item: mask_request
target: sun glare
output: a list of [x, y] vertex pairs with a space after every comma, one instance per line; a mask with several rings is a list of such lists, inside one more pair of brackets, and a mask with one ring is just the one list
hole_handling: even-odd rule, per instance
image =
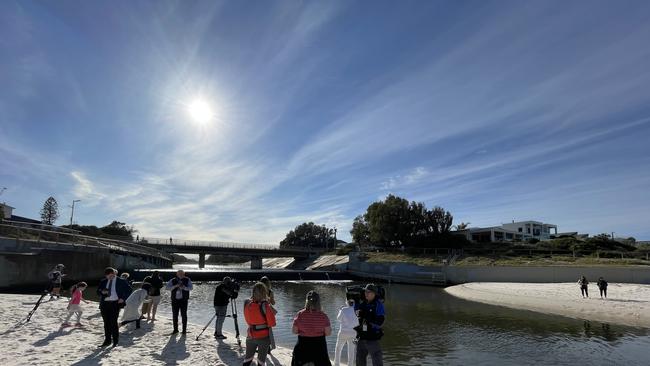
[[196, 99], [189, 104], [187, 108], [190, 116], [195, 122], [199, 123], [204, 124], [210, 121], [213, 117], [213, 112], [209, 104], [204, 101], [205, 100], [200, 99]]

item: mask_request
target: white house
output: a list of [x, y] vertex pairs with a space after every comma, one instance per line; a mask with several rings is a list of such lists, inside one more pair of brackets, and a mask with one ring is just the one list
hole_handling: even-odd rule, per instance
[[537, 221], [525, 221], [517, 222], [513, 221], [514, 222], [506, 224], [502, 224], [502, 227], [507, 230], [513, 231], [518, 233], [522, 233], [524, 237], [524, 240], [532, 239], [545, 240], [550, 240], [552, 235], [554, 236], [557, 235], [557, 226], [552, 224], [548, 224]]
[[536, 221], [530, 221], [514, 222], [499, 226], [476, 228], [468, 228], [457, 232], [464, 234], [468, 240], [475, 242], [496, 242], [525, 241], [530, 239], [549, 240], [557, 236], [557, 226], [552, 224], [547, 224]]

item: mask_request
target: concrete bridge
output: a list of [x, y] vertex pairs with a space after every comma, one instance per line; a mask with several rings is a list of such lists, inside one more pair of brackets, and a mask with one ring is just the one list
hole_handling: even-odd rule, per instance
[[199, 254], [199, 268], [205, 268], [205, 258], [207, 254], [242, 256], [251, 258], [251, 269], [262, 269], [262, 258], [281, 257], [306, 258], [319, 255], [325, 251], [323, 248], [299, 248], [295, 247], [289, 248], [281, 248], [275, 244], [257, 244], [191, 240], [173, 239], [147, 238], [146, 241], [141, 241], [140, 244], [168, 253], [191, 254]]

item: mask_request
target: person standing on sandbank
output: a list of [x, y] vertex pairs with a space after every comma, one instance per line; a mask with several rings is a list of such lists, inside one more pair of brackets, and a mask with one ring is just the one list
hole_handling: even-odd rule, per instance
[[368, 284], [364, 290], [365, 299], [359, 304], [355, 304], [355, 308], [359, 319], [359, 324], [355, 329], [357, 332], [358, 338], [356, 358], [356, 366], [367, 366], [367, 356], [371, 357], [373, 366], [383, 366], [383, 354], [379, 341], [384, 335], [383, 328], [383, 324], [385, 320], [385, 310], [382, 302], [378, 297], [378, 293], [379, 289], [373, 284]]
[[125, 280], [115, 275], [118, 271], [111, 267], [105, 268], [105, 277], [100, 283], [97, 289], [97, 293], [100, 297], [100, 310], [104, 324], [105, 340], [100, 347], [105, 347], [111, 344], [115, 347], [118, 345], [119, 337], [119, 332], [118, 321], [120, 308], [123, 307], [126, 300], [132, 292], [131, 288]]
[[145, 306], [147, 311], [142, 312], [147, 314], [147, 320], [156, 321], [156, 316], [157, 308], [160, 303], [161, 299], [161, 294], [160, 290], [164, 287], [164, 280], [160, 276], [158, 271], [153, 271], [151, 275], [146, 277], [143, 281], [151, 285], [149, 296], [151, 302]]
[[587, 298], [589, 297], [588, 292], [588, 285], [589, 283], [584, 275], [579, 279], [578, 283], [580, 287], [583, 298]]
[[190, 278], [185, 276], [185, 272], [182, 270], [177, 270], [177, 276], [171, 279], [167, 284], [166, 288], [171, 291], [171, 298], [173, 317], [173, 334], [178, 333], [178, 316], [180, 311], [182, 321], [182, 334], [187, 334], [187, 311], [190, 293], [193, 288], [193, 285]]
[[600, 291], [600, 296], [602, 300], [603, 296], [604, 295], [605, 300], [607, 297], [607, 292], [608, 282], [602, 277], [600, 277], [597, 282], [597, 285]]

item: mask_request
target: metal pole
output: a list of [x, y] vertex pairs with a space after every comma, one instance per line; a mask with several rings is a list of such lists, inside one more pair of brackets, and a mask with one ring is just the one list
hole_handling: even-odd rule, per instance
[[71, 208], [70, 227], [71, 225], [72, 227], [73, 223], [74, 210], [75, 204], [76, 202], [80, 202], [82, 200], [73, 200]]

